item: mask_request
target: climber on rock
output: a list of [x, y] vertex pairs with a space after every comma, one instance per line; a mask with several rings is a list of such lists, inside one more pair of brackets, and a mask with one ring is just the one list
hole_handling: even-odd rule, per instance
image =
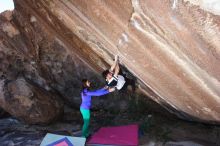
[[88, 79], [83, 79], [82, 82], [82, 90], [81, 94], [82, 102], [80, 107], [80, 111], [82, 115], [84, 123], [83, 125], [82, 132], [82, 136], [84, 137], [88, 137], [89, 135], [89, 131], [90, 115], [91, 99], [92, 96], [101, 96], [109, 93], [114, 91], [115, 90], [114, 88], [110, 88], [106, 89], [107, 88], [102, 88], [98, 90], [90, 91], [90, 87], [91, 83]]
[[114, 62], [109, 70], [105, 70], [102, 74], [106, 81], [106, 87], [109, 88], [114, 87], [118, 90], [122, 89], [123, 85], [124, 87], [125, 82], [125, 78], [121, 75], [119, 75], [120, 68], [119, 65], [119, 58], [116, 54]]
[[125, 76], [121, 74], [119, 74], [120, 70], [119, 63], [119, 58], [117, 54], [115, 57], [115, 58], [114, 62], [109, 70], [105, 70], [102, 74], [106, 81], [106, 88], [110, 88], [114, 87], [118, 90], [122, 90], [126, 89], [128, 85], [131, 85], [132, 86], [132, 90], [135, 91], [135, 81], [130, 79]]

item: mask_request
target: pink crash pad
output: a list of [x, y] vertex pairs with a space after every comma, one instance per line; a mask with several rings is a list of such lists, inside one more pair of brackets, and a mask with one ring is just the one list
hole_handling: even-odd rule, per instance
[[138, 144], [138, 125], [129, 125], [125, 126], [109, 127], [104, 127], [98, 130], [99, 131], [95, 133], [88, 142], [87, 144], [94, 144], [111, 145], [129, 146], [137, 146]]

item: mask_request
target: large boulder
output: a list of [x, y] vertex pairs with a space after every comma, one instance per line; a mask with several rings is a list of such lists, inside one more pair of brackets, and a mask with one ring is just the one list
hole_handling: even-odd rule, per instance
[[48, 92], [43, 89], [29, 83], [22, 78], [12, 81], [7, 81], [2, 79], [0, 82], [0, 104], [3, 109], [12, 115], [30, 124], [42, 124], [49, 123], [55, 120], [61, 116], [63, 111], [63, 105], [62, 101], [58, 98], [56, 94], [53, 94]]
[[60, 0], [47, 1], [41, 0], [36, 1], [22, 0], [15, 0], [15, 8], [17, 12], [22, 12], [22, 16], [32, 16], [32, 20], [46, 27], [57, 38], [66, 46], [68, 51], [78, 54], [82, 59], [89, 64], [96, 70], [105, 69], [105, 62], [110, 63], [114, 54], [119, 54], [122, 63], [140, 80], [142, 90], [154, 100], [175, 114], [184, 119], [200, 121], [211, 123], [220, 123], [220, 102], [219, 98], [220, 94], [219, 90], [220, 86], [219, 50], [220, 46], [219, 31], [220, 26], [219, 23], [220, 18], [217, 11], [213, 11], [204, 6], [198, 7], [199, 3], [194, 3], [183, 1], [156, 0], [152, 1], [140, 0], [125, 0], [121, 1], [115, 0], [98, 1], [94, 0], [76, 0], [72, 1]]
[[[60, 0], [15, 0], [15, 10], [12, 15], [8, 14], [0, 18], [0, 43], [18, 53], [21, 58], [23, 67], [14, 66], [18, 76], [21, 71], [27, 79], [28, 78], [47, 90], [54, 89], [63, 95], [63, 97], [73, 103], [80, 102], [79, 94], [80, 80], [82, 76], [91, 76], [101, 77], [94, 73], [107, 68], [112, 62], [113, 55], [119, 54], [122, 64], [131, 72], [136, 76], [139, 81], [141, 90], [152, 98], [152, 99], [180, 117], [188, 120], [201, 121], [209, 123], [220, 123], [220, 89], [220, 80], [219, 55], [220, 41], [219, 36], [220, 32], [219, 13], [216, 3], [209, 4], [207, 0], [194, 1], [192, 0], [172, 0], [156, 0], [152, 1], [140, 0], [122, 0], [124, 1], [112, 0], [99, 1], [93, 0], [76, 0], [72, 1]], [[14, 74], [9, 73], [8, 76], [12, 77]], [[15, 63], [20, 62], [15, 59]], [[95, 81], [99, 82], [100, 78]]]

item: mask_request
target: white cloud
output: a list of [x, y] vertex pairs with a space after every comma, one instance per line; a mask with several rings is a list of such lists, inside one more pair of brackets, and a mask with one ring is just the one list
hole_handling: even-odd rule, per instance
[[0, 0], [0, 13], [7, 10], [13, 10], [14, 8], [14, 4], [13, 0]]

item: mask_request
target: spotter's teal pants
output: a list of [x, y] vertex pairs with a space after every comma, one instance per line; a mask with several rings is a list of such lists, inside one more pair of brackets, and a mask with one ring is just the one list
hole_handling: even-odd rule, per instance
[[82, 136], [84, 137], [88, 137], [89, 135], [89, 130], [90, 116], [90, 110], [86, 109], [81, 109], [80, 107], [80, 111], [82, 115], [84, 124], [83, 123], [82, 132]]

